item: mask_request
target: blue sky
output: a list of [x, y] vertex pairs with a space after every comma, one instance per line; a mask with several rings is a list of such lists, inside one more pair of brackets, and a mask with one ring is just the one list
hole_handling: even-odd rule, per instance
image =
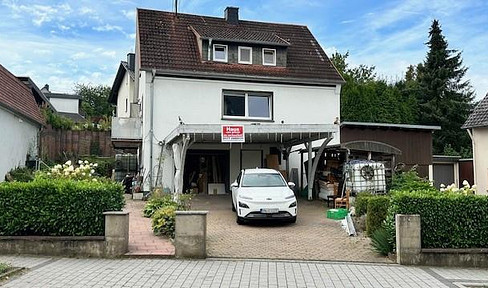
[[[303, 24], [308, 26], [328, 55], [335, 51], [350, 53], [349, 61], [353, 66], [363, 64], [376, 66], [378, 76], [393, 81], [402, 77], [408, 64], [416, 64], [424, 60], [427, 49], [425, 44], [432, 19], [439, 19], [450, 48], [462, 51], [464, 63], [469, 69], [466, 79], [471, 81], [479, 99], [488, 92], [488, 28], [488, 0], [408, 0], [404, 1], [358, 0], [280, 0], [225, 0], [179, 0], [179, 12], [222, 17], [225, 6], [240, 6], [240, 19]], [[173, 11], [174, 0], [156, 0], [134, 1], [129, 0], [27, 1], [0, 0], [0, 63], [15, 74], [30, 76], [40, 88], [47, 82], [54, 92], [70, 92], [76, 83], [112, 84], [119, 62], [125, 59], [127, 53], [134, 51], [135, 25], [135, 7]]]

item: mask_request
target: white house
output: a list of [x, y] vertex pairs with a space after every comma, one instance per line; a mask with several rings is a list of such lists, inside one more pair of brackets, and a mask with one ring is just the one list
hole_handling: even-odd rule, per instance
[[0, 181], [4, 181], [4, 175], [11, 169], [24, 166], [26, 161], [34, 159], [38, 155], [39, 139], [39, 133], [44, 121], [39, 108], [32, 92], [22, 81], [17, 78], [0, 64], [0, 83], [2, 83], [2, 89], [0, 89], [0, 129], [2, 132], [2, 137], [0, 137], [0, 153], [1, 157], [0, 164]]
[[486, 195], [488, 192], [488, 118], [488, 93], [479, 103], [461, 128], [466, 129], [472, 140], [474, 173], [474, 181], [477, 186], [477, 193]]
[[83, 122], [85, 119], [80, 113], [81, 100], [82, 96], [74, 94], [58, 93], [54, 93], [49, 90], [49, 85], [47, 84], [40, 90], [49, 100], [51, 104], [58, 113], [60, 115], [71, 119], [76, 122]]
[[[140, 138], [141, 173], [144, 177], [144, 190], [148, 191], [156, 185], [177, 192], [194, 187], [209, 193], [219, 193], [229, 189], [230, 184], [243, 168], [271, 166], [287, 172], [295, 165], [285, 160], [294, 146], [305, 144], [312, 149], [312, 141], [326, 144], [332, 141], [338, 144], [339, 130], [336, 119], [340, 118], [340, 91], [343, 80], [317, 41], [306, 26], [298, 25], [245, 21], [239, 19], [238, 8], [227, 7], [223, 18], [202, 16], [141, 9], [137, 10], [135, 62], [135, 93], [134, 102], [139, 105], [141, 112], [142, 132]], [[118, 100], [117, 115], [124, 113], [125, 104]], [[314, 169], [310, 160], [309, 171]], [[232, 139], [230, 132], [236, 133]]]

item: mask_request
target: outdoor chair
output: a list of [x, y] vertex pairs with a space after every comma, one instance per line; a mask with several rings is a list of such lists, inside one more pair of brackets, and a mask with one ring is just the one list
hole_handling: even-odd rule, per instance
[[350, 189], [346, 189], [345, 198], [343, 194], [342, 197], [338, 198], [335, 199], [335, 208], [344, 208], [349, 209], [350, 204], [349, 201], [350, 193]]

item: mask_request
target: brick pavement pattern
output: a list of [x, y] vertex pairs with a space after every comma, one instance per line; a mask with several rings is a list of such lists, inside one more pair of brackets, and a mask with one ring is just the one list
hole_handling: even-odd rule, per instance
[[125, 201], [127, 206], [123, 209], [130, 212], [129, 217], [129, 253], [125, 254], [128, 256], [156, 256], [167, 257], [174, 256], [175, 250], [174, 246], [170, 240], [166, 237], [154, 235], [151, 226], [151, 219], [143, 217], [142, 211], [146, 202], [142, 201], [136, 201], [129, 199]]
[[343, 229], [339, 221], [326, 218], [326, 203], [321, 201], [299, 201], [297, 224], [281, 224], [265, 223], [266, 225], [257, 224], [240, 225], [236, 224], [236, 215], [231, 209], [231, 199], [229, 195], [222, 196], [212, 195], [197, 195], [192, 201], [192, 210], [209, 210], [207, 222], [207, 252], [210, 257], [272, 259], [328, 260], [339, 261], [354, 261], [392, 263], [388, 258], [379, 256], [371, 250], [370, 239], [363, 236], [349, 237]]
[[[49, 262], [35, 266], [24, 274], [13, 278], [4, 283], [4, 287], [190, 287], [378, 287], [455, 287], [456, 282], [443, 276], [449, 277], [449, 273], [471, 277], [470, 275], [486, 275], [487, 270], [401, 266], [394, 264], [366, 263], [307, 261], [291, 260], [275, 261], [216, 259], [194, 260], [154, 259], [89, 259], [55, 258]], [[0, 261], [13, 260], [17, 263], [34, 263], [33, 258], [18, 257], [14, 259], [0, 256]], [[479, 285], [486, 284], [488, 281], [474, 283]], [[38, 261], [44, 262], [45, 258]], [[463, 282], [471, 280], [467, 278]]]

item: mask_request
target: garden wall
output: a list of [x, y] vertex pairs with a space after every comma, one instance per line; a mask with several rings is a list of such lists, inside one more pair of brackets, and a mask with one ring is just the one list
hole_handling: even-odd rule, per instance
[[55, 129], [49, 126], [49, 127], [41, 131], [40, 142], [40, 155], [44, 158], [55, 160], [65, 159], [63, 152], [69, 157], [75, 157], [89, 155], [93, 155], [105, 157], [110, 157], [116, 155], [111, 140], [111, 131], [79, 131]]

